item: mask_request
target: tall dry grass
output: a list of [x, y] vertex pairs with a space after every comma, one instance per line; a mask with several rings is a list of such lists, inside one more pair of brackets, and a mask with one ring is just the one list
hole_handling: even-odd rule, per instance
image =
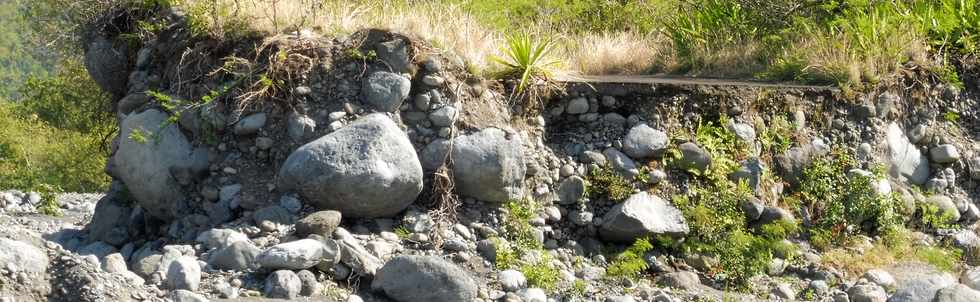
[[[301, 29], [310, 29], [327, 35], [348, 34], [362, 28], [381, 28], [405, 34], [426, 40], [440, 51], [452, 53], [461, 58], [471, 71], [490, 75], [500, 68], [491, 58], [501, 55], [505, 36], [509, 34], [486, 26], [459, 7], [437, 1], [368, 0], [187, 0], [180, 4], [189, 7], [203, 3], [216, 3], [228, 14], [219, 18], [241, 18], [252, 29], [274, 33], [290, 32]], [[665, 53], [669, 52], [669, 43], [660, 35], [644, 36], [628, 32], [610, 33], [594, 33], [566, 36], [551, 28], [531, 26], [527, 30], [543, 37], [555, 37], [560, 49], [557, 60], [561, 61], [559, 73], [602, 74], [635, 74], [663, 68]]]

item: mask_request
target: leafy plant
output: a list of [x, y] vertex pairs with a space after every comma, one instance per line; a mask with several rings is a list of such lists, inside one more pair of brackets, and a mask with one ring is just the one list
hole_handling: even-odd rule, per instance
[[626, 179], [609, 165], [605, 165], [597, 169], [591, 171], [587, 180], [587, 190], [590, 197], [594, 199], [596, 198], [605, 197], [613, 201], [622, 201], [629, 197], [634, 191], [633, 183]]
[[506, 37], [505, 47], [502, 50], [504, 57], [492, 57], [493, 61], [502, 66], [502, 70], [498, 71], [496, 76], [500, 78], [511, 78], [519, 80], [517, 88], [518, 93], [522, 92], [531, 81], [549, 78], [560, 62], [552, 58], [557, 42], [552, 38], [548, 37], [538, 40], [525, 30]]
[[649, 267], [644, 257], [647, 252], [653, 249], [653, 245], [649, 238], [641, 238], [634, 241], [634, 243], [624, 251], [614, 257], [612, 263], [606, 268], [606, 275], [615, 278], [620, 278], [635, 279], [642, 272]]

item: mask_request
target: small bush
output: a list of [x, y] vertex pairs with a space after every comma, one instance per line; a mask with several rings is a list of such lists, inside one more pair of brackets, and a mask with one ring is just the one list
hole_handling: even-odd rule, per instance
[[594, 199], [605, 197], [613, 201], [623, 201], [634, 193], [634, 187], [632, 183], [608, 165], [606, 165], [592, 170], [587, 180], [588, 182], [587, 190], [590, 197]]
[[606, 274], [608, 277], [619, 278], [635, 279], [644, 271], [649, 267], [643, 255], [654, 248], [649, 238], [641, 238], [636, 240], [633, 244], [624, 251], [614, 257], [612, 263], [606, 268]]
[[506, 42], [502, 50], [504, 57], [495, 57], [493, 61], [502, 66], [501, 70], [496, 73], [497, 77], [514, 79], [518, 79], [517, 93], [522, 92], [530, 82], [550, 78], [559, 62], [552, 57], [556, 43], [552, 38], [546, 37], [539, 40], [526, 31], [523, 31], [506, 37]]
[[874, 182], [881, 178], [881, 170], [871, 175], [860, 175], [849, 171], [856, 166], [854, 159], [848, 154], [836, 150], [830, 158], [823, 158], [815, 160], [812, 165], [805, 170], [801, 182], [800, 194], [814, 225], [809, 230], [814, 247], [825, 248], [836, 242], [845, 242], [853, 235], [861, 233], [872, 235], [887, 235], [897, 230], [903, 224], [897, 213], [903, 212], [895, 194], [887, 195], [878, 194], [874, 189]]
[[560, 277], [558, 269], [552, 263], [550, 255], [542, 249], [542, 245], [533, 237], [532, 230], [529, 220], [536, 214], [537, 206], [533, 201], [510, 201], [505, 206], [508, 213], [504, 227], [504, 233], [508, 241], [497, 238], [493, 240], [497, 252], [495, 265], [499, 270], [512, 269], [521, 271], [527, 279], [530, 285], [549, 290], [555, 290]]

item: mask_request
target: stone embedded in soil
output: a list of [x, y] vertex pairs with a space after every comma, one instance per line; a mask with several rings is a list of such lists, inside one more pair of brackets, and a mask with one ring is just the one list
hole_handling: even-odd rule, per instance
[[631, 242], [637, 238], [646, 236], [663, 234], [672, 235], [688, 234], [689, 228], [681, 212], [659, 197], [646, 192], [641, 192], [630, 196], [627, 200], [612, 207], [603, 218], [603, 223], [600, 228], [600, 234], [603, 239], [618, 242]]
[[299, 295], [302, 289], [302, 282], [298, 276], [294, 272], [287, 270], [278, 270], [268, 276], [265, 282], [264, 295], [270, 298], [293, 299]]
[[372, 284], [372, 288], [383, 291], [387, 296], [397, 301], [404, 302], [426, 301], [437, 302], [472, 301], [477, 297], [477, 283], [466, 271], [456, 265], [436, 256], [398, 256], [388, 261], [378, 272]]
[[605, 157], [612, 168], [621, 173], [632, 176], [637, 175], [639, 171], [635, 162], [625, 154], [614, 148], [607, 148], [602, 153]]
[[678, 148], [681, 153], [681, 158], [677, 160], [677, 164], [681, 169], [702, 171], [706, 170], [712, 162], [710, 154], [698, 145], [690, 142], [681, 144]]
[[590, 107], [588, 99], [582, 97], [578, 97], [580, 98], [575, 98], [569, 101], [566, 107], [565, 112], [569, 114], [581, 114], [585, 113], [589, 111]]
[[313, 136], [317, 125], [315, 121], [306, 115], [293, 112], [287, 118], [287, 135], [295, 142], [300, 142]]
[[200, 285], [201, 277], [201, 269], [196, 258], [188, 256], [182, 256], [171, 262], [166, 274], [169, 285], [175, 289], [183, 289], [192, 291], [196, 291]]
[[411, 87], [411, 81], [407, 78], [398, 74], [382, 71], [371, 73], [363, 82], [361, 92], [365, 102], [384, 112], [397, 112], [403, 101], [408, 97]]
[[956, 284], [942, 289], [937, 292], [934, 302], [971, 302], [980, 301], [980, 292], [962, 284]]
[[267, 118], [267, 114], [263, 112], [253, 114], [249, 115], [242, 118], [235, 124], [234, 129], [234, 133], [237, 135], [251, 135], [256, 133], [266, 124]]
[[887, 297], [886, 291], [879, 285], [871, 283], [859, 283], [849, 288], [847, 292], [849, 297], [849, 302], [885, 302]]
[[926, 276], [909, 281], [903, 285], [890, 297], [888, 301], [893, 302], [932, 302], [936, 295], [939, 290], [955, 284], [955, 279], [951, 276], [944, 273]]
[[584, 179], [578, 176], [571, 176], [561, 182], [558, 188], [558, 200], [560, 204], [565, 205], [574, 204], [584, 197], [586, 189], [586, 183]]
[[211, 253], [208, 265], [214, 268], [222, 270], [240, 271], [258, 266], [254, 259], [263, 251], [249, 241], [236, 241], [231, 243], [227, 246], [219, 249]]
[[623, 151], [631, 157], [637, 159], [662, 156], [669, 144], [669, 137], [662, 131], [652, 128], [645, 124], [639, 124], [629, 130], [623, 142]]
[[519, 199], [524, 195], [524, 179], [526, 171], [523, 147], [519, 138], [515, 136], [509, 138], [504, 131], [494, 128], [489, 128], [478, 132], [456, 138], [452, 151], [454, 167], [454, 173], [456, 189], [460, 194], [485, 201], [496, 202]]
[[288, 157], [279, 172], [278, 184], [280, 191], [297, 191], [305, 201], [320, 209], [331, 209], [339, 211], [346, 217], [389, 217], [411, 205], [422, 190], [423, 172], [414, 148], [405, 133], [387, 115], [376, 113], [365, 116], [337, 131], [322, 137], [299, 148]]
[[255, 260], [261, 268], [268, 269], [290, 269], [294, 270], [305, 269], [312, 267], [324, 260], [326, 246], [322, 242], [312, 239], [301, 239], [292, 242], [282, 243], [268, 248], [256, 257]]
[[921, 185], [927, 181], [930, 174], [929, 167], [929, 162], [925, 155], [922, 154], [916, 146], [911, 143], [902, 130], [895, 122], [889, 124], [886, 135], [886, 141], [888, 149], [888, 161], [890, 165], [890, 172], [893, 177], [897, 177], [908, 180], [911, 183]]
[[220, 249], [228, 246], [235, 242], [250, 242], [248, 236], [235, 230], [227, 229], [209, 229], [209, 230], [202, 232], [197, 236], [196, 241], [202, 244], [205, 248], [212, 249]]
[[952, 163], [958, 161], [960, 158], [960, 154], [955, 146], [951, 144], [943, 144], [934, 147], [930, 149], [930, 157], [932, 161], [937, 163], [944, 164]]
[[180, 185], [171, 174], [172, 169], [184, 167], [198, 167], [192, 155], [193, 151], [191, 144], [175, 125], [165, 123], [168, 118], [167, 114], [154, 109], [150, 109], [141, 113], [128, 116], [121, 122], [118, 149], [111, 159], [110, 170], [112, 175], [125, 183], [131, 195], [148, 215], [165, 220], [172, 219], [184, 210], [181, 206], [186, 197]]
[[295, 226], [296, 234], [299, 236], [305, 236], [311, 234], [316, 234], [324, 236], [330, 236], [339, 225], [343, 215], [337, 211], [327, 210], [329, 211], [320, 211], [312, 213], [297, 222]]

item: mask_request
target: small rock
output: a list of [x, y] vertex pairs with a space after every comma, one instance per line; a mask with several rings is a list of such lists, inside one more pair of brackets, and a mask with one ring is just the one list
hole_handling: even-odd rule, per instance
[[435, 256], [398, 256], [388, 261], [377, 273], [371, 288], [384, 291], [387, 296], [401, 302], [428, 301], [434, 302], [473, 301], [477, 296], [477, 283], [466, 271], [447, 261]]
[[293, 112], [287, 118], [287, 135], [295, 142], [300, 142], [313, 136], [316, 128], [316, 122], [308, 116]]
[[658, 283], [662, 284], [666, 286], [681, 289], [690, 290], [698, 288], [701, 284], [697, 273], [688, 271], [680, 271], [678, 272], [669, 273], [662, 276], [658, 279]]
[[562, 181], [558, 189], [559, 204], [567, 205], [576, 203], [584, 197], [586, 186], [585, 180], [583, 178], [576, 176], [571, 176]]
[[175, 289], [184, 289], [192, 291], [196, 291], [199, 287], [201, 276], [201, 268], [196, 258], [189, 256], [181, 256], [175, 260], [170, 264], [166, 274], [168, 284]]
[[680, 211], [662, 199], [646, 192], [640, 192], [631, 196], [625, 201], [614, 206], [607, 213], [603, 218], [603, 223], [600, 230], [600, 235], [607, 240], [623, 242], [631, 242], [637, 238], [644, 236], [661, 234], [676, 235], [686, 234], [689, 229], [684, 217]]
[[458, 110], [453, 106], [447, 105], [435, 110], [429, 114], [429, 118], [435, 126], [442, 127], [451, 127], [457, 118], [458, 114]]
[[498, 279], [502, 287], [505, 291], [512, 292], [517, 291], [523, 288], [527, 285], [527, 281], [523, 274], [519, 271], [513, 270], [505, 270], [498, 273]]
[[287, 270], [278, 270], [268, 276], [265, 282], [265, 295], [270, 298], [293, 299], [299, 295], [302, 289], [302, 282], [298, 276], [294, 272]]
[[588, 99], [583, 97], [579, 97], [571, 100], [566, 107], [566, 113], [571, 114], [581, 114], [585, 113], [589, 111], [589, 104]]
[[952, 163], [958, 161], [960, 158], [960, 154], [955, 146], [951, 144], [943, 144], [934, 147], [930, 149], [930, 157], [932, 161], [937, 163], [944, 164]]
[[522, 299], [523, 302], [548, 302], [547, 296], [543, 289], [539, 288], [528, 288], [520, 291], [519, 295]]
[[862, 277], [872, 283], [879, 285], [888, 290], [893, 290], [897, 285], [896, 281], [892, 275], [886, 271], [878, 269], [873, 269], [866, 272]]
[[239, 136], [250, 135], [257, 133], [266, 123], [267, 118], [266, 113], [262, 112], [246, 116], [237, 122], [234, 128], [234, 133]]
[[690, 170], [704, 171], [710, 166], [711, 162], [710, 154], [699, 146], [690, 142], [682, 144], [678, 147], [681, 153], [681, 158], [676, 162], [678, 166], [683, 169]]
[[784, 300], [791, 300], [795, 299], [795, 293], [792, 288], [788, 283], [783, 283], [781, 282], [776, 284], [776, 285], [772, 290], [772, 294], [777, 297]]
[[411, 81], [403, 76], [393, 73], [381, 71], [372, 74], [365, 79], [361, 91], [366, 103], [372, 105], [381, 111], [388, 112], [396, 112], [404, 100], [408, 97], [411, 87]]
[[206, 302], [210, 301], [204, 296], [190, 291], [181, 289], [171, 292], [171, 299], [173, 299], [173, 302]]
[[657, 157], [662, 156], [667, 149], [669, 142], [669, 137], [662, 131], [654, 129], [645, 124], [639, 124], [630, 129], [625, 138], [623, 144], [623, 149], [626, 154], [633, 158], [640, 158]]
[[209, 265], [214, 268], [224, 270], [239, 271], [256, 267], [255, 259], [262, 251], [257, 247], [248, 241], [236, 241], [223, 248], [217, 250], [210, 255], [209, 261]]
[[331, 210], [314, 212], [308, 215], [296, 223], [295, 229], [298, 236], [304, 236], [312, 234], [316, 234], [324, 236], [328, 236], [332, 234], [340, 224], [343, 215], [340, 212]]
[[887, 298], [887, 294], [881, 286], [871, 283], [859, 283], [848, 289], [849, 302], [885, 302]]
[[302, 239], [300, 240], [278, 244], [267, 249], [257, 256], [255, 260], [261, 268], [272, 269], [295, 269], [293, 270], [306, 269], [312, 267], [324, 260], [325, 256], [331, 256], [336, 257], [339, 255], [327, 255], [327, 247], [319, 241], [312, 239]]
[[317, 280], [315, 275], [311, 272], [307, 270], [302, 270], [296, 273], [302, 284], [300, 294], [302, 296], [313, 296], [318, 294], [322, 292], [323, 287]]

